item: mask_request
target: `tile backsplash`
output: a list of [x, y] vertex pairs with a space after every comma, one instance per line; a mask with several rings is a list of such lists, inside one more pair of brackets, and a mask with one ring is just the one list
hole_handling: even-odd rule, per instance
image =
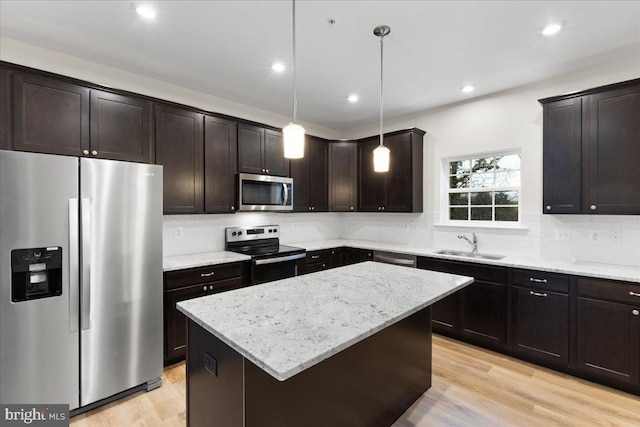
[[228, 215], [173, 215], [164, 217], [163, 246], [165, 256], [224, 250], [224, 228], [232, 226], [277, 224], [281, 225], [281, 242], [286, 243], [339, 238], [377, 241], [404, 244], [410, 247], [423, 247], [468, 250], [469, 246], [465, 241], [457, 238], [459, 234], [477, 233], [479, 252], [508, 255], [516, 255], [624, 265], [640, 265], [640, 216], [603, 216], [522, 214], [522, 229], [499, 229], [439, 226], [439, 213], [409, 214], [375, 213], [264, 213], [247, 212]]

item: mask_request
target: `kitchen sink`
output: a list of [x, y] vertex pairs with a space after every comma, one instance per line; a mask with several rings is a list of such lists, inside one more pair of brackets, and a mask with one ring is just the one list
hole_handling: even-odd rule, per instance
[[470, 252], [465, 251], [453, 250], [439, 250], [434, 253], [437, 254], [455, 256], [471, 258], [491, 260], [499, 260], [505, 257], [503, 256], [486, 254]]

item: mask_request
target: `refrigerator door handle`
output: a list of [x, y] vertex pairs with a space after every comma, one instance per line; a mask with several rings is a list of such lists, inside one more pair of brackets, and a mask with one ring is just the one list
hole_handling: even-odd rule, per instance
[[78, 198], [70, 198], [69, 201], [69, 253], [69, 289], [68, 293], [69, 299], [69, 332], [78, 332], [79, 314], [78, 308], [79, 298], [79, 226], [78, 217], [79, 215]]
[[91, 255], [90, 251], [91, 229], [90, 206], [90, 200], [87, 198], [82, 198], [81, 203], [81, 279], [81, 316], [80, 323], [82, 331], [90, 328], [90, 295], [91, 287], [90, 278], [91, 274], [90, 267], [90, 263]]

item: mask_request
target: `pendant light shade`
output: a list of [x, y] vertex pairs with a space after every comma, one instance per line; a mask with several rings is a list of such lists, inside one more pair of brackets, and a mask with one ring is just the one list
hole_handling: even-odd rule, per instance
[[305, 131], [303, 127], [292, 122], [283, 129], [284, 139], [284, 158], [298, 159], [304, 157], [304, 145]]
[[304, 158], [304, 148], [305, 132], [304, 128], [296, 123], [297, 108], [296, 85], [296, 41], [295, 0], [292, 0], [292, 13], [293, 17], [292, 21], [293, 35], [293, 64], [292, 68], [293, 80], [293, 113], [292, 122], [283, 129], [284, 149], [284, 157], [292, 159]]
[[383, 41], [384, 37], [390, 33], [390, 26], [382, 25], [375, 28], [373, 32], [376, 36], [380, 37], [380, 145], [373, 151], [374, 171], [377, 172], [389, 172], [390, 155], [390, 151], [383, 143]]

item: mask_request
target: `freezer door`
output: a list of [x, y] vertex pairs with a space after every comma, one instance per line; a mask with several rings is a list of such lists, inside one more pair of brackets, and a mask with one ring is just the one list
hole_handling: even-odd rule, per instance
[[[79, 357], [77, 223], [78, 219], [78, 158], [19, 152], [0, 151], [0, 404], [69, 404], [71, 409], [77, 408], [79, 403]], [[62, 292], [56, 296], [14, 302], [11, 288], [12, 280], [11, 251], [18, 249], [58, 247], [62, 254]]]
[[81, 316], [81, 405], [83, 406], [161, 377], [162, 371], [162, 291], [162, 166], [84, 158], [80, 160], [81, 186]]

